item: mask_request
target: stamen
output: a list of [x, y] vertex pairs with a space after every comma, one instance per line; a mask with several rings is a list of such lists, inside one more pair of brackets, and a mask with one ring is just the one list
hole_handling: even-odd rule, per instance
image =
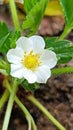
[[24, 59], [22, 61], [23, 65], [27, 68], [34, 71], [39, 65], [40, 67], [41, 62], [40, 61], [40, 55], [38, 54], [34, 54], [33, 51], [29, 51], [31, 52], [27, 55], [25, 51], [24, 54]]

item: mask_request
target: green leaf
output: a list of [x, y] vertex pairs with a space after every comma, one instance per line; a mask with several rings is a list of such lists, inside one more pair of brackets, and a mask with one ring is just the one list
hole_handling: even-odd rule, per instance
[[59, 0], [60, 2], [60, 4], [62, 8], [64, 15], [64, 16], [66, 20], [66, 25], [63, 33], [60, 39], [66, 38], [65, 37], [71, 30], [72, 28], [73, 30], [73, 0]]
[[71, 42], [67, 40], [63, 40], [59, 41], [57, 38], [53, 37], [51, 38], [45, 38], [46, 46], [47, 48], [54, 51], [57, 55], [58, 59], [58, 63], [66, 63], [72, 59], [73, 57], [73, 46], [71, 46]]
[[58, 59], [58, 64], [64, 64], [69, 62], [72, 58], [73, 57], [63, 57], [61, 55], [59, 61]]
[[[5, 52], [5, 50], [7, 50], [9, 45], [9, 41], [7, 40], [10, 34], [7, 26], [4, 22], [0, 22], [0, 52]], [[7, 44], [4, 44], [5, 43]]]
[[48, 0], [41, 0], [37, 2], [30, 11], [26, 17], [26, 18], [22, 25], [22, 29], [28, 29], [28, 35], [30, 35], [34, 34], [37, 30], [40, 23], [43, 17], [46, 6], [47, 6]]
[[10, 34], [8, 32], [8, 34], [0, 39], [0, 52], [4, 53], [7, 52], [10, 46], [9, 37]]
[[6, 35], [7, 35], [9, 31], [8, 32], [8, 27], [7, 26], [4, 22], [0, 22], [0, 39]]
[[10, 38], [9, 36], [10, 44], [10, 48], [15, 48], [16, 46], [16, 42], [17, 40], [21, 35], [19, 31], [14, 31], [16, 32], [10, 32]]
[[73, 57], [73, 46], [72, 46], [65, 48], [59, 51], [59, 53], [57, 53], [57, 56], [61, 58], [59, 60], [58, 63], [66, 63], [72, 59]]
[[27, 91], [29, 91], [34, 92], [37, 88], [38, 90], [39, 86], [38, 83], [30, 84], [28, 84], [27, 80], [24, 80], [21, 84], [23, 88]]
[[66, 21], [67, 23], [72, 22], [73, 25], [73, 0], [60, 0], [60, 4], [61, 4], [64, 15], [66, 19]]
[[10, 48], [14, 48], [16, 45], [16, 41], [20, 35], [20, 32], [13, 32], [9, 31], [7, 25], [4, 23], [0, 23], [0, 53], [7, 53], [7, 52]]
[[63, 40], [59, 41], [56, 37], [52, 37], [50, 38], [45, 38], [46, 47], [50, 49], [56, 51], [54, 52], [58, 53], [65, 48], [69, 47], [71, 43], [71, 42], [67, 40]]
[[26, 13], [30, 13], [29, 12], [34, 6], [38, 1], [41, 1], [39, 0], [24, 0], [24, 8], [26, 12]]

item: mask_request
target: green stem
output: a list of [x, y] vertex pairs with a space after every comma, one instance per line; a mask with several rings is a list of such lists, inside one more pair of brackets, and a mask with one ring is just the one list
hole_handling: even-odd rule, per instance
[[35, 123], [32, 117], [29, 112], [26, 108], [21, 102], [22, 101], [18, 101], [20, 100], [16, 97], [15, 96], [15, 100], [18, 105], [21, 109], [25, 115], [28, 122], [29, 128], [29, 130], [31, 130], [31, 123], [32, 125], [33, 130], [37, 130]]
[[[29, 112], [26, 108], [21, 102], [18, 98], [19, 97], [15, 96], [15, 101], [21, 109], [25, 115], [28, 122], [29, 128], [29, 130], [31, 130], [30, 127], [31, 129], [31, 124], [32, 126], [33, 130], [37, 130], [35, 123], [32, 117]], [[12, 92], [10, 85], [7, 79], [6, 81], [5, 79], [5, 83], [7, 88], [10, 93]]]
[[4, 61], [0, 59], [0, 69], [5, 69], [6, 70], [7, 69], [7, 65], [6, 65], [5, 61]]
[[29, 130], [30, 130], [31, 127], [30, 122], [32, 124], [33, 130], [37, 130], [36, 126], [32, 117], [26, 108], [16, 96], [15, 99], [15, 100], [18, 105], [24, 113], [28, 122], [29, 126]]
[[9, 91], [6, 89], [3, 95], [0, 100], [0, 111], [2, 109], [9, 96]]
[[59, 39], [60, 40], [62, 40], [70, 33], [71, 29], [70, 27], [66, 26], [62, 34]]
[[29, 100], [42, 111], [46, 116], [47, 117], [51, 120], [49, 121], [52, 121], [54, 125], [58, 128], [60, 129], [58, 130], [66, 130], [53, 116], [47, 111], [49, 110], [45, 110], [47, 109], [41, 104], [40, 103], [36, 98], [31, 95], [30, 95], [26, 98]]
[[17, 84], [17, 80], [16, 78], [13, 85], [13, 89], [11, 94], [9, 100], [6, 112], [5, 116], [2, 130], [7, 130], [8, 128], [9, 121], [11, 113], [12, 107], [13, 107], [13, 103], [15, 98], [15, 95], [17, 90], [18, 82]]
[[52, 75], [58, 75], [62, 74], [73, 73], [73, 67], [72, 66], [70, 67], [66, 67], [60, 68], [56, 68], [52, 70]]
[[30, 117], [27, 117], [28, 125], [28, 130], [31, 130], [31, 122]]
[[10, 7], [12, 15], [12, 17], [15, 28], [16, 31], [20, 31], [20, 27], [18, 18], [16, 8], [14, 0], [9, 0]]

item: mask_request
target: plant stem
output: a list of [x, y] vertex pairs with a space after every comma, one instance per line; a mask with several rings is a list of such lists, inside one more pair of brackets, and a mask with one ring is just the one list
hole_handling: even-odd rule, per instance
[[9, 96], [9, 91], [6, 89], [3, 95], [0, 100], [0, 111], [2, 109]]
[[48, 117], [51, 122], [53, 122], [56, 127], [60, 129], [58, 130], [66, 130], [55, 118], [51, 115], [45, 107], [41, 104], [40, 103], [35, 97], [32, 96], [34, 95], [31, 95], [27, 96], [28, 101], [29, 100], [42, 111], [46, 116], [47, 117]]
[[37, 130], [35, 123], [32, 117], [29, 112], [26, 108], [16, 96], [15, 99], [15, 100], [18, 105], [24, 113], [28, 122], [29, 128], [29, 130], [32, 130], [30, 129], [31, 127], [31, 123], [32, 125], [33, 130]]
[[13, 89], [9, 99], [7, 108], [5, 116], [2, 130], [7, 130], [8, 128], [9, 121], [10, 117], [13, 104], [15, 97], [15, 95], [17, 90], [18, 82], [17, 84], [17, 79], [14, 80]]
[[52, 70], [52, 75], [58, 75], [62, 74], [73, 73], [73, 67], [72, 66], [70, 67], [66, 67], [60, 68], [56, 68]]
[[15, 28], [16, 31], [20, 31], [20, 27], [18, 18], [16, 8], [14, 0], [9, 0], [10, 7], [12, 15], [12, 17]]
[[[37, 130], [36, 126], [32, 117], [29, 112], [26, 108], [16, 96], [15, 99], [15, 100], [18, 105], [24, 113], [26, 117], [26, 118], [28, 121], [29, 126], [29, 130], [30, 130], [31, 125], [29, 124], [32, 123], [33, 130]], [[30, 121], [31, 121], [31, 122], [30, 123]]]
[[31, 122], [30, 117], [27, 118], [28, 124], [28, 130], [31, 130]]
[[70, 26], [69, 28], [67, 24], [62, 34], [59, 39], [59, 40], [63, 40], [70, 32], [71, 30]]
[[5, 69], [6, 71], [7, 67], [6, 63], [2, 60], [0, 58], [0, 69]]
[[[25, 115], [28, 122], [29, 128], [29, 130], [31, 130], [30, 127], [31, 129], [31, 124], [32, 126], [33, 130], [37, 130], [35, 123], [32, 117], [29, 112], [26, 108], [21, 102], [18, 98], [19, 97], [15, 96], [15, 101], [21, 109]], [[10, 85], [7, 79], [6, 81], [5, 79], [5, 83], [7, 88], [10, 93], [12, 92]]]

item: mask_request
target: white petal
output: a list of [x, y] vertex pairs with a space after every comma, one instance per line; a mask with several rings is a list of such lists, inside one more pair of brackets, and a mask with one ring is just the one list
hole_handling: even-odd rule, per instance
[[10, 74], [14, 77], [16, 77], [20, 79], [23, 77], [23, 66], [21, 64], [15, 65], [16, 64], [11, 64], [11, 73]]
[[10, 49], [7, 54], [7, 58], [9, 62], [17, 64], [18, 63], [23, 59], [24, 53], [22, 49], [20, 48], [16, 48], [14, 49]]
[[41, 62], [45, 65], [48, 65], [50, 69], [54, 67], [57, 63], [57, 59], [56, 55], [53, 51], [45, 49], [42, 53], [41, 56], [41, 60], [40, 58]]
[[18, 45], [16, 46], [20, 48], [24, 50], [22, 51], [30, 52], [32, 50], [33, 46], [33, 44], [31, 40], [29, 39], [31, 38], [23, 37], [23, 36], [19, 38], [16, 43]]
[[29, 83], [35, 83], [37, 78], [35, 74], [33, 74], [35, 73], [30, 70], [26, 69], [25, 69], [23, 73], [25, 74], [23, 74], [25, 79], [27, 79]]
[[46, 83], [48, 79], [51, 75], [51, 72], [48, 66], [44, 66], [44, 65], [40, 67], [39, 67], [35, 73], [37, 77], [37, 82], [40, 83]]
[[28, 39], [32, 40], [33, 44], [33, 48], [34, 52], [38, 52], [43, 49], [44, 49], [45, 45], [44, 39], [40, 36], [35, 35], [33, 36], [32, 36]]
[[32, 71], [25, 68], [24, 68], [22, 64], [14, 65], [16, 64], [11, 64], [11, 73], [10, 74], [14, 77], [16, 77], [20, 79], [24, 77], [24, 78], [28, 80], [29, 83], [33, 83], [36, 82], [36, 78], [37, 80], [36, 76]]

